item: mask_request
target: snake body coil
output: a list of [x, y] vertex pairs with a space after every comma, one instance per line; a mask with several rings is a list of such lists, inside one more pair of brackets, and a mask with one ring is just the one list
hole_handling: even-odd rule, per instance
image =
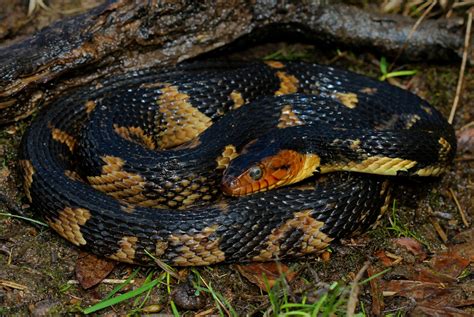
[[[454, 157], [456, 146], [453, 129], [435, 109], [415, 95], [395, 87], [352, 73], [314, 64], [269, 62], [244, 64], [216, 62], [182, 65], [171, 69], [134, 72], [104, 80], [93, 87], [81, 88], [55, 101], [40, 112], [23, 137], [20, 162], [26, 195], [34, 207], [60, 235], [76, 245], [103, 256], [130, 263], [152, 264], [153, 260], [147, 253], [173, 265], [206, 265], [220, 262], [261, 261], [294, 257], [317, 253], [332, 241], [366, 229], [388, 205], [388, 182], [386, 176], [352, 173], [337, 173], [294, 187], [287, 187], [236, 198], [220, 196], [219, 186], [223, 171], [229, 166], [225, 177], [237, 177], [244, 189], [234, 189], [224, 184], [225, 192], [239, 195], [280, 186], [276, 181], [284, 178], [279, 170], [292, 170], [291, 184], [317, 172], [350, 171], [390, 175], [439, 175]], [[243, 185], [247, 168], [276, 155], [281, 165], [271, 176], [276, 185], [263, 178], [259, 184]], [[296, 158], [298, 170], [286, 167], [281, 152]], [[333, 150], [320, 149], [323, 143]]]

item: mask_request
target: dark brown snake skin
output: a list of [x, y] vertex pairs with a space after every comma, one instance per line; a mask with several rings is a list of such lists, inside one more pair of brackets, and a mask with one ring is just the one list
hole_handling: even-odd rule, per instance
[[[336, 172], [324, 177], [317, 175], [304, 183], [241, 197], [222, 196], [219, 187], [223, 171], [231, 163], [227, 175], [239, 175], [238, 167], [256, 163], [268, 153], [295, 153], [307, 175], [344, 170], [375, 174], [433, 176], [440, 174], [452, 161], [456, 147], [453, 129], [440, 114], [426, 102], [409, 92], [353, 73], [315, 64], [271, 62], [242, 63], [200, 62], [163, 70], [144, 70], [110, 78], [90, 87], [84, 87], [60, 98], [40, 111], [23, 138], [20, 163], [26, 194], [35, 210], [42, 215], [53, 229], [75, 245], [100, 255], [124, 262], [151, 265], [155, 262], [149, 255], [176, 266], [205, 265], [223, 262], [264, 261], [297, 257], [318, 253], [333, 241], [367, 229], [388, 205], [389, 176]], [[252, 149], [263, 145], [259, 159]], [[327, 145], [332, 151], [321, 149], [321, 145]]]

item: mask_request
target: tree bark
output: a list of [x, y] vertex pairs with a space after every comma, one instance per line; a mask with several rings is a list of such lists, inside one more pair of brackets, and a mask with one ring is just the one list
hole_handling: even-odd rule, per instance
[[341, 45], [365, 49], [374, 49], [387, 56], [399, 56], [405, 60], [453, 61], [459, 59], [463, 43], [462, 27], [454, 22], [446, 20], [424, 21], [412, 35], [408, 37], [415, 21], [404, 16], [389, 16], [369, 13], [357, 8], [343, 5], [329, 5], [316, 1], [299, 3], [295, 1], [245, 0], [190, 1], [185, 0], [153, 1], [123, 0], [108, 2], [81, 15], [60, 21], [19, 43], [0, 49], [0, 125], [26, 117], [40, 104], [75, 86], [86, 84], [103, 76], [138, 68], [170, 65], [222, 47], [246, 35], [252, 36], [262, 30], [276, 28], [297, 34], [307, 41], [316, 41], [331, 45]]

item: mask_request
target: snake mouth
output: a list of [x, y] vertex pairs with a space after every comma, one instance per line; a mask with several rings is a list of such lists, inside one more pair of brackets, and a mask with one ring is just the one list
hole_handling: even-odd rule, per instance
[[244, 187], [240, 184], [239, 180], [231, 177], [224, 177], [221, 183], [221, 189], [224, 194], [230, 196], [239, 196], [244, 195], [246, 194], [242, 192]]

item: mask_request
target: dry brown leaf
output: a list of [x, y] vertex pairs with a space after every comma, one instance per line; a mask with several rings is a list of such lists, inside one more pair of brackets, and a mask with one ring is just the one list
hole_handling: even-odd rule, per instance
[[452, 252], [449, 250], [446, 252], [435, 255], [430, 261], [430, 264], [433, 269], [438, 272], [452, 277], [453, 278], [457, 278], [470, 263], [470, 260], [461, 256], [461, 255], [456, 252]]
[[471, 314], [463, 311], [456, 308], [450, 307], [443, 307], [419, 305], [415, 309], [412, 313], [413, 316], [425, 316], [429, 317], [430, 316], [437, 317], [441, 316], [448, 317], [470, 317], [473, 315]]
[[455, 236], [453, 240], [458, 242], [458, 244], [453, 244], [455, 245], [450, 246], [449, 250], [456, 252], [460, 255], [467, 259], [468, 259], [472, 262], [474, 262], [474, 228], [465, 231]]
[[414, 268], [413, 274], [409, 276], [411, 277], [410, 278], [414, 280], [423, 282], [440, 283], [447, 283], [447, 284], [456, 282], [456, 279], [448, 275], [439, 272], [430, 268], [422, 267], [424, 268]]
[[248, 264], [236, 265], [235, 266], [239, 272], [251, 282], [257, 285], [261, 290], [268, 291], [267, 284], [270, 288], [274, 286], [276, 282], [283, 274], [288, 282], [292, 281], [297, 275], [297, 273], [290, 270], [289, 267], [284, 264], [275, 262], [266, 262], [264, 263], [252, 263]]
[[76, 276], [79, 282], [84, 289], [90, 288], [96, 285], [102, 281], [106, 277], [107, 277], [114, 268], [117, 262], [108, 260], [103, 258], [99, 258], [94, 255], [89, 253], [81, 252], [81, 253], [76, 263], [75, 272], [76, 270]]
[[[474, 244], [472, 243], [474, 236], [474, 230], [472, 229], [461, 233], [452, 240], [459, 243], [449, 246], [447, 250], [434, 255], [429, 261], [425, 261], [414, 265], [405, 265], [398, 267], [409, 273], [405, 276], [406, 280], [400, 280], [382, 281], [382, 289], [385, 294], [400, 296], [415, 300], [416, 304], [415, 310], [411, 312], [413, 315], [434, 316], [467, 316], [465, 312], [458, 308], [472, 305], [474, 301], [472, 289], [472, 284], [468, 279], [458, 280], [458, 276], [474, 261]], [[395, 242], [406, 247], [414, 254], [426, 255], [420, 246], [409, 239], [397, 239]]]
[[474, 153], [474, 126], [472, 126], [463, 129], [457, 133], [457, 141], [458, 151], [461, 153]]
[[399, 245], [404, 247], [421, 261], [425, 259], [426, 258], [426, 254], [424, 250], [423, 251], [423, 246], [416, 240], [411, 238], [405, 237], [400, 237], [402, 238], [397, 238], [393, 240], [393, 242]]
[[320, 256], [323, 262], [327, 262], [329, 261], [331, 257], [331, 253], [327, 251], [323, 251], [325, 252], [321, 253], [321, 256]]
[[442, 295], [447, 294], [450, 290], [442, 283], [437, 283], [427, 282], [408, 280], [392, 280], [384, 283], [383, 288], [384, 292], [388, 292], [393, 293], [396, 295], [411, 298], [421, 302], [423, 300], [430, 297], [438, 297], [438, 298]]
[[383, 265], [387, 267], [387, 266], [391, 266], [393, 265], [393, 261], [385, 254], [385, 251], [381, 250], [380, 250], [376, 252], [375, 255], [382, 263]]
[[[383, 283], [383, 288], [385, 293], [391, 293], [395, 295], [413, 299], [416, 301], [417, 307], [430, 307], [439, 311], [448, 310], [456, 310], [455, 307], [463, 307], [471, 305], [473, 301], [472, 299], [466, 297], [464, 291], [457, 285], [447, 285], [443, 283], [438, 283], [404, 280], [399, 281], [394, 280]], [[445, 316], [443, 313], [437, 316]]]

